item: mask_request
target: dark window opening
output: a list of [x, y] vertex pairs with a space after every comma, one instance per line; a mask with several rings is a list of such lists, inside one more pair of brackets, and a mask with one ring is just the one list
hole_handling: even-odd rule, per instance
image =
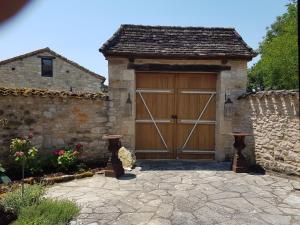
[[41, 59], [42, 69], [42, 74], [40, 75], [47, 77], [52, 77], [53, 75], [53, 60], [48, 58], [43, 58]]

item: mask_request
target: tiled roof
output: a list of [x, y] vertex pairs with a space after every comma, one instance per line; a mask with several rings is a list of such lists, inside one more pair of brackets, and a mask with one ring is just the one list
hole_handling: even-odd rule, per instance
[[106, 95], [101, 92], [98, 93], [82, 92], [75, 93], [67, 91], [56, 91], [44, 89], [40, 89], [22, 88], [10, 88], [0, 87], [0, 96], [22, 96], [26, 97], [31, 96], [50, 97], [67, 98], [88, 99], [106, 99]]
[[47, 47], [47, 48], [38, 49], [38, 50], [21, 55], [8, 59], [1, 61], [0, 62], [0, 66], [4, 64], [8, 63], [25, 58], [39, 54], [45, 53], [45, 52], [49, 53], [54, 56], [60, 58], [65, 61], [77, 68], [95, 77], [104, 81], [105, 81], [106, 78], [89, 70], [75, 62], [70, 60], [59, 54]]
[[165, 26], [156, 26], [130, 25], [126, 24], [121, 26], [117, 31], [100, 49], [104, 56], [114, 56], [156, 58], [224, 58], [240, 58], [251, 59], [257, 55], [243, 40], [234, 28], [220, 28], [214, 27], [210, 28], [204, 27], [187, 27]]

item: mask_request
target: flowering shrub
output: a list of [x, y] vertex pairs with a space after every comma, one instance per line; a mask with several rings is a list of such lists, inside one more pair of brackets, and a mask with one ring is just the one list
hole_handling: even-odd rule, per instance
[[[21, 163], [22, 167], [22, 181], [23, 181], [24, 177], [24, 173], [26, 161], [30, 159], [34, 159], [36, 157], [38, 150], [33, 146], [32, 145], [30, 139], [33, 137], [32, 134], [29, 134], [28, 137], [21, 138], [17, 138], [13, 139], [12, 140], [10, 147], [11, 150], [14, 156], [16, 161]], [[22, 196], [24, 192], [24, 187], [23, 182], [22, 183]]]
[[18, 138], [12, 139], [12, 141], [10, 147], [10, 148], [14, 154], [14, 156], [16, 161], [26, 161], [26, 159], [35, 157], [38, 151], [34, 146], [32, 146], [30, 139], [32, 138], [32, 134], [29, 134], [27, 138]]
[[83, 148], [83, 146], [79, 143], [80, 144], [76, 144], [75, 147], [70, 146], [65, 148], [66, 149], [58, 149], [53, 151], [52, 153], [56, 158], [56, 162], [58, 166], [59, 169], [65, 171], [69, 171], [75, 165], [78, 160], [78, 157]]

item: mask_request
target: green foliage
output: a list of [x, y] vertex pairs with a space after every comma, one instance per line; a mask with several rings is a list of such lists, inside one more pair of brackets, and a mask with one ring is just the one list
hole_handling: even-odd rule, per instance
[[66, 147], [63, 149], [58, 149], [52, 152], [53, 154], [56, 158], [57, 165], [59, 170], [67, 172], [73, 169], [75, 169], [75, 166], [78, 161], [78, 157], [81, 152], [83, 148], [84, 147], [80, 144], [75, 145], [77, 146], [70, 146]]
[[60, 155], [57, 160], [59, 166], [62, 170], [67, 171], [74, 165], [75, 165], [76, 160], [77, 162], [77, 157], [72, 150], [68, 150], [63, 153], [65, 154]]
[[61, 225], [66, 224], [74, 217], [79, 213], [79, 209], [77, 205], [71, 201], [65, 200], [56, 201], [58, 200], [43, 199], [39, 204], [31, 206], [21, 209], [21, 212], [17, 220], [13, 225]]
[[34, 158], [36, 155], [38, 151], [36, 148], [31, 145], [31, 141], [28, 139], [14, 138], [16, 139], [12, 139], [12, 141], [10, 147], [14, 154], [15, 158], [16, 161], [20, 161], [25, 160], [28, 158]]
[[287, 12], [277, 18], [270, 28], [267, 28], [267, 32], [266, 36], [259, 47], [259, 51], [261, 58], [250, 70], [248, 74], [249, 80], [248, 88], [251, 89], [261, 88], [274, 89], [294, 89], [299, 88], [298, 52], [298, 37], [297, 28], [298, 24], [297, 19], [297, 1], [293, 1], [287, 5]]
[[24, 189], [24, 194], [22, 198], [22, 192], [21, 188], [16, 189], [15, 191], [6, 193], [3, 198], [0, 199], [0, 207], [1, 207], [6, 211], [11, 212], [17, 215], [19, 214], [21, 209], [24, 207], [30, 206], [39, 203], [44, 192], [44, 187], [41, 185], [26, 185]]
[[0, 162], [0, 184], [2, 183], [7, 184], [11, 182], [10, 178], [5, 174], [5, 170], [2, 166]]

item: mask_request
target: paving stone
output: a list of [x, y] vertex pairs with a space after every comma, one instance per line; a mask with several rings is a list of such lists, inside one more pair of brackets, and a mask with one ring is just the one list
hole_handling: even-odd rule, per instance
[[291, 216], [287, 216], [272, 214], [259, 214], [263, 220], [264, 220], [269, 223], [273, 225], [289, 225], [291, 221]]
[[300, 225], [300, 192], [294, 189], [299, 185], [299, 181], [291, 180], [271, 175], [260, 175], [238, 174], [228, 171], [229, 163], [204, 163], [177, 161], [157, 161], [153, 162], [141, 162], [140, 167], [130, 172], [135, 175], [136, 179], [125, 180], [105, 177], [101, 175], [95, 176], [81, 180], [75, 180], [50, 186], [44, 196], [52, 198], [65, 198], [73, 200], [82, 208], [78, 217], [70, 222], [71, 225], [109, 225], [114, 224], [125, 225], [134, 224], [167, 225], [171, 224], [180, 225], [208, 224], [229, 225], [268, 225], [272, 224], [289, 225]]
[[156, 212], [156, 213], [159, 217], [168, 218], [172, 215], [173, 209], [174, 208], [173, 205], [169, 204], [163, 204], [165, 203], [161, 204]]
[[160, 218], [153, 218], [155, 219], [151, 219], [147, 224], [148, 225], [171, 225], [171, 222], [169, 220]]
[[150, 219], [153, 215], [153, 213], [124, 213], [126, 214], [122, 214], [117, 220], [112, 223], [114, 225], [133, 225], [140, 224], [138, 225], [147, 224]]

